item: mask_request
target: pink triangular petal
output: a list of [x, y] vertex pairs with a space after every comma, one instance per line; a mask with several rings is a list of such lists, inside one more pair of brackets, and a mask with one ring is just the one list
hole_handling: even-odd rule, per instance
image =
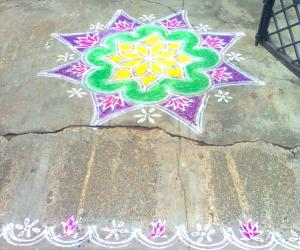
[[173, 30], [185, 28], [192, 28], [187, 18], [186, 13], [185, 11], [181, 11], [180, 13], [177, 13], [161, 19], [157, 21], [155, 21], [155, 24], [157, 24], [169, 30]]
[[251, 237], [249, 233], [248, 232], [244, 232], [243, 235], [245, 238], [250, 239], [251, 239]]
[[[71, 82], [79, 84], [81, 81], [85, 73], [87, 73], [87, 72], [89, 68], [84, 62], [79, 59], [73, 61], [57, 67], [52, 69], [47, 70], [39, 73], [38, 75], [40, 76], [55, 77], [64, 79]], [[76, 68], [77, 67], [82, 64], [85, 68], [86, 69], [84, 73], [81, 74], [78, 69], [77, 71]]]
[[[205, 33], [200, 35], [202, 39], [202, 46], [205, 47], [209, 47], [219, 51], [222, 52], [226, 50], [234, 44], [237, 40], [243, 36], [243, 34], [241, 33], [226, 33], [222, 34], [214, 33]], [[209, 40], [213, 41], [210, 43], [206, 41], [211, 41]]]
[[[258, 84], [262, 84], [262, 82], [249, 75], [249, 74], [245, 72], [239, 68], [227, 62], [223, 61], [220, 65], [216, 66], [218, 67], [207, 72], [210, 77], [212, 78], [213, 86], [214, 87], [224, 86], [241, 85]], [[220, 76], [217, 79], [214, 74], [214, 73], [220, 69], [224, 72], [224, 77]]]
[[99, 32], [88, 32], [84, 33], [76, 33], [56, 34], [58, 33], [52, 34], [52, 36], [60, 41], [77, 53], [82, 53], [88, 49], [88, 48], [93, 47], [99, 44], [100, 42], [101, 36]]
[[107, 107], [105, 102], [103, 100], [107, 99], [110, 96], [114, 96], [114, 98], [121, 98], [122, 97], [118, 94], [102, 94], [92, 93], [91, 95], [93, 100], [94, 106], [94, 117], [91, 123], [92, 126], [95, 126], [100, 125], [106, 121], [107, 121], [121, 114], [130, 110], [136, 109], [139, 106], [135, 104], [132, 104], [123, 100], [120, 100], [121, 101], [115, 103], [113, 109], [109, 108], [105, 109]]
[[[174, 105], [168, 105], [168, 101], [164, 102], [165, 103], [160, 104], [160, 108], [164, 111], [185, 124], [186, 125], [190, 127], [195, 133], [201, 133], [202, 129], [202, 115], [206, 105], [207, 96], [203, 94], [204, 95], [191, 97], [188, 98], [192, 100], [189, 104], [188, 102], [189, 105], [185, 107], [184, 111], [178, 108], [176, 109], [175, 110]], [[169, 97], [172, 98], [173, 96]]]
[[118, 10], [115, 14], [114, 16], [108, 24], [106, 25], [107, 33], [111, 34], [116, 32], [125, 31], [127, 32], [132, 30], [141, 25], [143, 24], [138, 20], [128, 15], [128, 14], [121, 10]]

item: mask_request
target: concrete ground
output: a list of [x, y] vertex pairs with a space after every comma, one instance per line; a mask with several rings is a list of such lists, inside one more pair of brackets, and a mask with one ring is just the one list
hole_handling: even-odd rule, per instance
[[[189, 229], [195, 228], [196, 223], [221, 225], [236, 227], [239, 220], [251, 219], [259, 224], [262, 229], [272, 231], [300, 228], [300, 80], [295, 76], [262, 47], [254, 47], [254, 37], [257, 29], [262, 7], [261, 1], [245, 0], [204, 1], [194, 0], [163, 0], [159, 1], [137, 0], [98, 0], [70, 0], [58, 1], [0, 0], [0, 122], [0, 224], [23, 222], [24, 218], [38, 219], [43, 224], [59, 224], [72, 214], [84, 224], [106, 223], [112, 219], [123, 220], [129, 225], [140, 225], [147, 228], [151, 221], [160, 218], [168, 221], [170, 230], [178, 225], [184, 225]], [[91, 24], [99, 22], [105, 24], [119, 8], [136, 18], [154, 13], [158, 19], [182, 9], [187, 10], [191, 25], [207, 24], [218, 32], [245, 32], [246, 36], [229, 50], [241, 53], [246, 60], [235, 63], [248, 73], [265, 82], [264, 86], [249, 86], [223, 87], [234, 98], [227, 104], [216, 102], [213, 92], [205, 110], [203, 135], [195, 135], [188, 128], [170, 117], [165, 116], [156, 124], [137, 124], [134, 116], [141, 111], [131, 111], [96, 128], [89, 127], [93, 114], [90, 97], [68, 98], [68, 92], [73, 86], [61, 79], [37, 77], [37, 72], [62, 64], [56, 56], [74, 53], [54, 39], [49, 39], [51, 33], [69, 33], [89, 30]], [[7, 243], [0, 238], [0, 249], [8, 249]], [[46, 243], [38, 247], [43, 249], [49, 247]]]

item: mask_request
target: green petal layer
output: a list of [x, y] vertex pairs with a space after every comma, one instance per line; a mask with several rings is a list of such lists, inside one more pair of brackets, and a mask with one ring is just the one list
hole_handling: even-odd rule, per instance
[[[179, 31], [175, 31], [169, 34], [161, 27], [157, 26], [149, 25], [137, 29], [134, 33], [121, 33], [110, 36], [100, 47], [89, 49], [84, 58], [87, 63], [94, 67], [86, 76], [83, 83], [91, 91], [103, 93], [113, 93], [121, 90], [123, 98], [135, 103], [155, 103], [163, 101], [170, 93], [182, 95], [194, 95], [203, 93], [210, 87], [211, 83], [210, 78], [202, 72], [216, 66], [220, 61], [220, 57], [218, 53], [208, 48], [197, 48], [200, 42], [198, 36], [187, 30]], [[186, 66], [187, 76], [189, 80], [166, 78], [155, 84], [146, 90], [141, 90], [140, 85], [134, 80], [130, 81], [114, 82], [109, 81], [113, 72], [113, 66], [107, 62], [103, 60], [103, 57], [116, 53], [116, 41], [135, 42], [140, 40], [154, 33], [158, 34], [167, 41], [183, 41], [183, 50], [186, 54], [190, 54], [195, 58], [199, 58], [199, 60]]]

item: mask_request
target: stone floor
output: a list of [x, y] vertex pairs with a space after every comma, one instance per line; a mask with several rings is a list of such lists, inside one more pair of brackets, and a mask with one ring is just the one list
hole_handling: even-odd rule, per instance
[[[254, 46], [254, 38], [258, 25], [262, 5], [261, 1], [243, 0], [206, 1], [202, 0], [162, 0], [158, 1], [138, 0], [91, 0], [37, 1], [21, 0], [0, 0], [0, 151], [0, 226], [9, 223], [23, 223], [25, 218], [36, 219], [43, 225], [59, 225], [69, 215], [73, 215], [83, 224], [105, 224], [114, 219], [123, 221], [130, 226], [137, 225], [147, 229], [151, 221], [158, 219], [166, 220], [170, 230], [182, 224], [190, 231], [197, 223], [237, 227], [239, 222], [252, 218], [263, 230], [274, 231], [300, 229], [300, 80], [263, 48]], [[74, 53], [57, 40], [50, 38], [50, 33], [69, 33], [90, 30], [90, 24], [107, 23], [118, 9], [122, 9], [132, 17], [154, 14], [158, 19], [183, 9], [187, 10], [191, 25], [207, 24], [216, 32], [243, 32], [247, 34], [228, 51], [240, 52], [245, 59], [234, 64], [260, 80], [264, 81], [266, 85], [223, 87], [232, 97], [229, 103], [216, 102], [215, 92], [208, 92], [209, 98], [203, 119], [203, 134], [195, 134], [186, 126], [171, 117], [162, 116], [156, 124], [146, 123], [137, 124], [135, 116], [140, 110], [131, 111], [107, 122], [97, 128], [89, 126], [93, 113], [89, 96], [68, 98], [73, 85], [61, 79], [38, 77], [37, 73], [63, 63], [58, 55]], [[0, 236], [0, 249], [9, 249], [9, 245]], [[46, 243], [40, 243], [36, 248], [53, 249]], [[188, 249], [178, 243], [173, 249]]]

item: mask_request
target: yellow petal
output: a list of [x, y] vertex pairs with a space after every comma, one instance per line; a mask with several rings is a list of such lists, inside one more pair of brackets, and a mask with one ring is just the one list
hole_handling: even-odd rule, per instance
[[125, 67], [131, 68], [132, 67], [136, 67], [142, 63], [144, 61], [141, 59], [133, 59], [131, 60], [125, 61], [119, 64], [120, 66]]
[[124, 57], [123, 59], [120, 55], [114, 54], [116, 55], [107, 56], [106, 59], [112, 62], [117, 64], [123, 61], [124, 61]]
[[130, 69], [122, 68], [117, 68], [114, 73], [113, 78], [112, 76], [112, 81], [115, 81], [128, 80], [132, 78], [132, 75]]
[[151, 63], [150, 66], [151, 72], [155, 73], [159, 75], [163, 74], [163, 67], [160, 65], [156, 63], [155, 62], [155, 61]]
[[163, 40], [157, 35], [153, 35], [143, 40], [142, 43], [146, 45], [152, 45], [159, 42], [163, 42]]
[[172, 58], [174, 58], [177, 54], [177, 52], [175, 51], [169, 50], [165, 50], [167, 51], [164, 51], [160, 53], [156, 56], [157, 59]]
[[181, 47], [182, 43], [180, 42], [167, 42], [167, 49], [172, 50], [174, 50], [178, 51]]
[[192, 58], [184, 54], [179, 54], [176, 58], [178, 62], [185, 64], [191, 63], [193, 60]]
[[133, 44], [128, 43], [124, 42], [119, 42], [118, 45], [118, 50], [123, 52], [128, 51], [134, 50], [133, 49]]
[[148, 64], [144, 62], [145, 63], [143, 63], [136, 67], [134, 72], [137, 77], [139, 77], [145, 75], [148, 71]]
[[150, 73], [151, 74], [148, 74], [145, 76], [141, 78], [139, 78], [139, 81], [142, 85], [147, 86], [148, 86], [154, 83], [158, 78], [159, 77], [154, 74]]
[[147, 56], [147, 48], [145, 46], [141, 45], [140, 46], [139, 44], [135, 46], [135, 51], [139, 53], [140, 54], [142, 55], [140, 56]]
[[169, 67], [171, 68], [167, 68], [166, 71], [166, 75], [167, 77], [176, 78], [184, 78], [184, 73], [182, 68], [180, 67]]
[[178, 62], [176, 60], [172, 59], [158, 59], [160, 60], [155, 60], [156, 62], [166, 67], [171, 67], [178, 66]]
[[153, 56], [162, 52], [164, 48], [164, 44], [163, 42], [159, 42], [155, 44], [150, 47], [149, 55], [150, 54], [152, 56]]
[[142, 59], [143, 57], [139, 54], [136, 52], [123, 52], [121, 51], [119, 52], [121, 56], [128, 60], [131, 59]]

